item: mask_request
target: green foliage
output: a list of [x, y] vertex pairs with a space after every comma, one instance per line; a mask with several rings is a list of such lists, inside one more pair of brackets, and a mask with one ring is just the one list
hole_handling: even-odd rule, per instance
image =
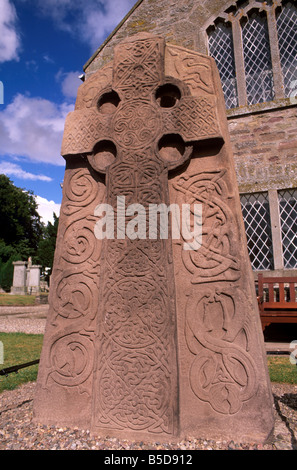
[[5, 262], [0, 262], [0, 285], [5, 292], [9, 292], [12, 284], [13, 282], [13, 272], [14, 268], [13, 265], [13, 261], [16, 261], [20, 259], [20, 257], [18, 254], [14, 254]]
[[[15, 249], [10, 245], [6, 245], [4, 241], [1, 238], [0, 240], [0, 262], [4, 263], [10, 259], [15, 253]], [[0, 232], [1, 234], [1, 229]]]
[[5, 252], [5, 247], [13, 247], [15, 252], [17, 251], [24, 259], [35, 254], [42, 231], [42, 224], [37, 209], [37, 204], [34, 196], [32, 192], [24, 190], [15, 186], [8, 177], [2, 174], [0, 177], [0, 236], [2, 248]]
[[37, 211], [37, 204], [34, 196], [32, 192], [24, 190], [15, 186], [7, 176], [1, 174], [0, 177], [0, 285], [5, 291], [9, 291], [11, 287], [13, 279], [13, 261], [26, 260], [30, 256], [34, 257], [37, 251], [39, 241], [42, 235], [43, 225], [40, 220], [40, 217]]
[[45, 270], [45, 268], [48, 268], [47, 273], [47, 277], [49, 277], [52, 271], [57, 234], [59, 221], [59, 218], [54, 213], [54, 223], [48, 222], [47, 226], [43, 230], [43, 235], [39, 243], [36, 256], [35, 261], [42, 266], [43, 273]]

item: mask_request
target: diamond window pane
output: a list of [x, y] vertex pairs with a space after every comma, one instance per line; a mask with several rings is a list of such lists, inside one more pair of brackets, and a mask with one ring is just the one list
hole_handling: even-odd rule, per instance
[[279, 200], [280, 216], [281, 223], [282, 245], [283, 249], [284, 267], [287, 268], [297, 268], [297, 189], [292, 189], [288, 190], [278, 191]]
[[240, 197], [241, 201], [242, 211], [246, 231], [248, 250], [253, 270], [269, 270], [273, 269], [273, 254], [272, 239], [269, 204], [268, 195], [267, 191], [262, 193], [245, 194]]
[[267, 18], [257, 13], [253, 13], [248, 20], [243, 24], [242, 29], [243, 48], [245, 67], [246, 78], [247, 100], [249, 105], [273, 100], [274, 96], [273, 80], [272, 63], [271, 58]]
[[296, 84], [297, 78], [297, 7], [291, 2], [286, 2], [283, 6], [277, 17], [277, 26], [279, 42], [280, 57], [281, 65], [283, 73], [285, 89], [285, 97], [289, 97], [292, 92], [297, 88]]
[[216, 27], [209, 35], [209, 51], [211, 56], [215, 59], [220, 75], [227, 109], [233, 108], [238, 106], [237, 85], [236, 78], [232, 31], [232, 26], [220, 22]]

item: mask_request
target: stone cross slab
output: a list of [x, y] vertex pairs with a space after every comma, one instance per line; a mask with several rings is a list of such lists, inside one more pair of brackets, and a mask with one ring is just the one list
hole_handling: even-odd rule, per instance
[[[90, 153], [88, 160], [95, 171], [107, 173], [107, 201], [116, 211], [116, 197], [125, 195], [127, 204], [169, 204], [166, 173], [185, 163], [192, 151], [190, 143], [220, 135], [214, 105], [211, 101], [205, 108], [206, 100], [193, 97], [186, 85], [178, 80], [165, 77], [164, 64], [165, 44], [162, 38], [145, 37], [122, 44], [116, 48], [111, 88], [100, 96], [95, 109], [75, 111], [67, 117], [62, 154]], [[130, 425], [136, 429], [172, 435], [177, 434], [177, 397], [176, 320], [174, 297], [174, 276], [171, 265], [168, 261], [171, 245], [161, 240], [143, 242], [139, 240], [124, 244], [120, 241], [114, 240], [104, 243], [105, 260], [101, 279], [103, 290], [101, 306], [102, 328], [99, 341], [101, 346], [95, 396], [94, 427], [123, 429]], [[124, 384], [118, 397], [114, 391], [119, 380]], [[127, 372], [119, 372], [119, 361]], [[120, 305], [121, 313], [115, 309], [115, 302]], [[132, 402], [137, 403], [137, 407], [131, 408]], [[138, 373], [140, 363], [143, 369]]]
[[[150, 38], [126, 43], [118, 46], [115, 51], [113, 80], [110, 88], [98, 98], [97, 107], [74, 111], [67, 116], [62, 147], [62, 156], [91, 153], [89, 160], [96, 171], [105, 173], [110, 163], [106, 153], [111, 153], [110, 158], [112, 162], [116, 152], [117, 158], [124, 158], [126, 149], [135, 150], [151, 147], [152, 152], [156, 152], [158, 142], [162, 146], [162, 137], [169, 136], [164, 145], [170, 147], [170, 136], [173, 147], [178, 140], [178, 136], [183, 139], [184, 143], [189, 143], [205, 139], [222, 137], [216, 112], [215, 100], [214, 96], [204, 97], [193, 97], [185, 83], [174, 78], [164, 77], [164, 40], [160, 38]], [[164, 162], [170, 170], [184, 163], [187, 157], [183, 154], [179, 155], [177, 150], [172, 156], [165, 154]]]
[[[273, 428], [272, 399], [252, 271], [249, 262], [225, 111], [224, 99], [216, 66], [211, 58], [179, 47], [166, 45], [162, 38], [144, 33], [121, 42], [115, 49], [114, 61], [89, 77], [79, 90], [75, 110], [66, 120], [62, 149], [66, 167], [56, 252], [51, 285], [50, 307], [39, 370], [33, 416], [38, 422], [79, 426], [90, 429], [96, 434], [127, 438], [171, 441], [188, 436], [245, 440], [263, 442]], [[128, 207], [175, 204], [180, 208], [185, 204], [202, 204], [202, 247], [198, 250], [184, 250], [182, 240], [169, 239], [142, 237], [124, 237], [100, 240], [95, 236], [96, 208], [103, 203], [109, 204], [118, 216], [117, 196], [124, 196]]]

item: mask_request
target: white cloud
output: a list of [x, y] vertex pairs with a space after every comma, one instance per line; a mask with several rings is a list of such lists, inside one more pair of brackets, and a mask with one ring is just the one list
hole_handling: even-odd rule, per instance
[[82, 84], [81, 80], [79, 79], [79, 75], [81, 75], [81, 71], [77, 71], [71, 72], [66, 73], [61, 70], [56, 74], [56, 80], [61, 82], [61, 87], [63, 95], [67, 98], [71, 98], [72, 99], [76, 98], [77, 94], [78, 87]]
[[8, 0], [0, 0], [0, 63], [12, 60], [18, 60], [18, 55], [20, 47], [20, 37], [17, 31], [17, 17], [15, 8], [13, 4]]
[[60, 154], [66, 115], [74, 108], [73, 104], [69, 105], [64, 103], [59, 105], [42, 98], [34, 98], [18, 94], [14, 99], [0, 114], [0, 155], [20, 156], [28, 158], [29, 160], [63, 166], [64, 161]]
[[[66, 115], [74, 109], [74, 99], [77, 93], [77, 89], [81, 83], [78, 78], [79, 72], [74, 71], [66, 73], [62, 71], [58, 74], [65, 100], [64, 104], [57, 104], [45, 99], [17, 94], [12, 102], [0, 111], [0, 155], [14, 157], [24, 157], [32, 161], [64, 166], [64, 161], [60, 154]], [[89, 44], [93, 49], [98, 48], [107, 36], [136, 2], [135, 0], [34, 0], [36, 11], [53, 19], [56, 26], [74, 35]], [[17, 18], [15, 9], [10, 0], [0, 0], [0, 62], [6, 60], [17, 59], [20, 43], [16, 27]], [[37, 67], [36, 63], [29, 61], [26, 67]], [[46, 55], [43, 60], [50, 61], [51, 59]]]
[[46, 63], [53, 64], [55, 63], [54, 59], [51, 58], [48, 54], [44, 54], [43, 58]]
[[46, 16], [51, 16], [55, 22], [56, 26], [65, 31], [74, 34], [90, 45], [92, 49], [97, 49], [106, 38], [133, 6], [137, 0], [74, 0], [38, 0], [39, 11]]
[[42, 221], [46, 224], [50, 221], [52, 224], [54, 221], [53, 214], [55, 213], [59, 218], [60, 212], [61, 204], [58, 204], [51, 200], [51, 201], [48, 200], [39, 196], [36, 196], [36, 200], [38, 207], [38, 209], [37, 209]]
[[97, 49], [129, 11], [136, 2], [136, 0], [109, 0], [100, 2], [98, 6], [98, 2], [89, 2], [88, 6], [84, 11], [84, 18], [85, 26], [83, 29], [83, 36], [86, 42], [90, 44], [93, 49]]
[[35, 181], [37, 180], [47, 182], [49, 182], [54, 181], [50, 177], [40, 174], [33, 174], [29, 172], [25, 171], [18, 165], [13, 163], [5, 162], [1, 162], [0, 165], [0, 174], [4, 174], [8, 176], [14, 176], [20, 179]]

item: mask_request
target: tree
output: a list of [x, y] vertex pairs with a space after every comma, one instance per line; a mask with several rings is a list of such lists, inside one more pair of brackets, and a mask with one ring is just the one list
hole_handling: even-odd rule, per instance
[[13, 261], [24, 260], [30, 256], [35, 257], [43, 228], [37, 209], [37, 204], [34, 196], [32, 192], [16, 187], [8, 177], [2, 174], [0, 177], [0, 284], [3, 289], [9, 291], [13, 280]]
[[8, 177], [0, 174], [0, 255], [3, 261], [12, 248], [23, 258], [27, 258], [35, 255], [42, 232], [42, 224], [37, 209], [37, 204], [33, 192], [16, 187]]
[[48, 268], [46, 275], [47, 278], [51, 275], [53, 264], [55, 248], [59, 221], [59, 218], [54, 213], [53, 215], [54, 219], [54, 223], [49, 222], [45, 228], [44, 226], [43, 235], [40, 240], [37, 251], [36, 262], [42, 266], [43, 273], [45, 269]]
[[20, 260], [19, 255], [15, 254], [14, 254], [5, 262], [1, 262], [0, 260], [0, 285], [3, 290], [7, 292], [9, 292], [11, 288], [13, 281], [13, 273], [14, 271], [13, 262]]

